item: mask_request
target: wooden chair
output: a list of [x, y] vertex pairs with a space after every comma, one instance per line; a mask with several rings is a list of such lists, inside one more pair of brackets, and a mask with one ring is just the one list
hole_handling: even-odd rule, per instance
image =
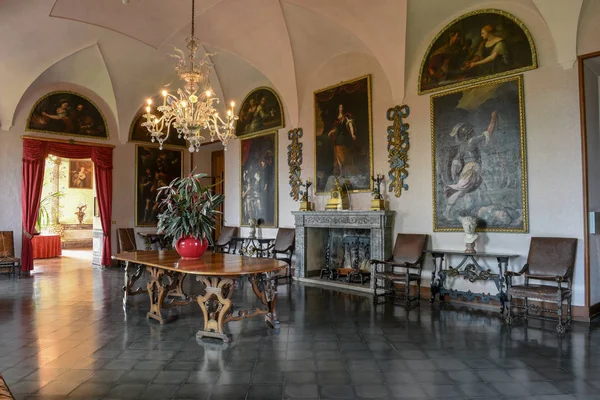
[[[424, 234], [403, 234], [401, 233], [397, 235], [392, 257], [385, 261], [377, 260], [370, 260], [373, 266], [374, 292], [374, 302], [378, 302], [379, 297], [384, 296], [395, 296], [395, 285], [398, 284], [404, 285], [405, 299], [405, 308], [410, 307], [412, 300], [419, 302], [420, 298], [421, 275], [423, 264], [424, 254], [428, 241], [428, 235]], [[410, 282], [416, 282], [417, 286], [417, 296], [410, 297]], [[380, 281], [384, 282], [383, 286], [378, 285]]]
[[117, 253], [124, 252], [128, 252], [137, 251], [137, 247], [134, 230], [133, 228], [117, 228]]
[[[508, 325], [513, 323], [515, 317], [532, 318], [553, 321], [557, 320], [543, 315], [544, 312], [556, 312], [558, 319], [556, 330], [558, 334], [564, 334], [571, 321], [572, 280], [577, 248], [577, 239], [573, 238], [545, 237], [532, 237], [531, 239], [527, 262], [519, 272], [506, 271], [506, 275], [508, 304], [505, 319]], [[556, 311], [529, 304], [529, 299], [533, 299], [556, 303]], [[513, 285], [512, 279], [517, 276], [524, 276], [524, 282], [520, 285]], [[566, 320], [563, 324], [563, 304], [566, 300], [567, 306], [567, 313]], [[523, 305], [518, 305], [511, 303], [514, 298], [523, 299]], [[512, 308], [520, 309], [524, 312], [513, 315]], [[530, 279], [543, 282], [546, 284], [530, 284]], [[534, 312], [538, 315], [533, 315], [529, 313]]]
[[20, 275], [20, 269], [21, 263], [20, 258], [15, 257], [14, 249], [13, 231], [0, 231], [0, 272], [8, 272], [15, 276], [18, 272]]
[[279, 228], [273, 244], [262, 250], [261, 253], [268, 254], [273, 258], [284, 261], [288, 266], [286, 275], [279, 277], [282, 278], [288, 278], [291, 283], [292, 273], [292, 259], [295, 249], [295, 228]]
[[227, 253], [232, 254], [236, 251], [236, 246], [232, 245], [232, 238], [236, 236], [238, 231], [238, 227], [233, 227], [223, 226], [220, 231], [219, 237], [218, 238], [214, 245], [214, 252], [219, 253]]

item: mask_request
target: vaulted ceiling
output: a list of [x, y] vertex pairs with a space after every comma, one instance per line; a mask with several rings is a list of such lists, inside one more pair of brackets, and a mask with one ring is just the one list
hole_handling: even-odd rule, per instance
[[[196, 34], [216, 65], [211, 80], [217, 95], [240, 100], [256, 81], [273, 86], [282, 99], [290, 126], [297, 125], [303, 99], [314, 91], [306, 85], [320, 67], [333, 57], [346, 53], [360, 53], [376, 59], [384, 73], [394, 101], [401, 102], [405, 95], [406, 70], [419, 63], [422, 49], [448, 20], [469, 9], [485, 6], [501, 8], [501, 3], [512, 3], [531, 13], [543, 16], [544, 10], [535, 6], [540, 0], [512, 0], [500, 2], [473, 0], [370, 0], [196, 0]], [[101, 96], [111, 110], [120, 132], [126, 131], [143, 98], [158, 91], [164, 85], [174, 81], [173, 62], [168, 55], [174, 45], [183, 49], [185, 37], [189, 36], [191, 0], [129, 0], [124, 5], [122, 0], [5, 0], [0, 2], [0, 69], [0, 124], [5, 131], [11, 127], [20, 102], [31, 87], [53, 81], [64, 82], [85, 87]], [[556, 10], [550, 7], [551, 19], [555, 24]], [[580, 3], [576, 13], [571, 12], [571, 19], [578, 19]], [[542, 0], [556, 3], [560, 8], [560, 0]]]

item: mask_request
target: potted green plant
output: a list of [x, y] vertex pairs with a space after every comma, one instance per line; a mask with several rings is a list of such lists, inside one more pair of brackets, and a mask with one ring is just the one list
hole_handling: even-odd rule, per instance
[[157, 195], [161, 212], [158, 216], [157, 232], [173, 238], [173, 245], [183, 259], [199, 259], [206, 250], [209, 244], [213, 244], [212, 232], [215, 228], [217, 215], [222, 213], [217, 209], [224, 202], [224, 196], [213, 192], [214, 185], [203, 186], [200, 180], [208, 175], [204, 173], [198, 173], [175, 179], [167, 186], [159, 188]]

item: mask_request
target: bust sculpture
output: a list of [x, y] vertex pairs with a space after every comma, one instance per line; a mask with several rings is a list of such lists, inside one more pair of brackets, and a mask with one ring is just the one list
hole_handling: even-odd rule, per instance
[[463, 229], [465, 233], [464, 241], [466, 246], [465, 253], [469, 253], [471, 254], [476, 253], [475, 248], [475, 243], [479, 235], [475, 232], [477, 225], [477, 218], [470, 216], [465, 216], [460, 219]]
[[254, 238], [256, 237], [256, 233], [257, 221], [255, 218], [250, 218], [248, 222], [248, 224], [250, 228], [249, 236], [250, 238]]

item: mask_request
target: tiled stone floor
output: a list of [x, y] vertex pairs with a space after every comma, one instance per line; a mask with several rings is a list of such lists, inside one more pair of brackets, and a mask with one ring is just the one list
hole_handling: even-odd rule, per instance
[[[281, 285], [278, 307], [282, 327], [278, 335], [266, 329], [259, 318], [228, 324], [235, 340], [228, 346], [217, 341], [197, 342], [194, 333], [202, 326], [197, 304], [171, 310], [178, 319], [164, 326], [144, 317], [149, 303], [144, 295], [133, 297], [127, 315], [122, 310], [122, 269], [96, 270], [89, 267], [90, 261], [77, 252], [67, 252], [61, 261], [47, 261], [32, 278], [13, 279], [0, 275], [0, 370], [18, 399], [113, 399], [132, 398], [155, 399], [331, 399], [351, 398], [386, 399], [399, 398], [422, 399], [600, 399], [600, 333], [596, 325], [576, 324], [562, 341], [555, 334], [553, 325], [531, 324], [507, 330], [493, 312], [431, 308], [428, 302], [407, 314], [402, 307], [390, 304], [373, 306], [369, 297], [296, 284], [290, 289]], [[237, 290], [236, 302], [253, 300], [248, 284]]]

